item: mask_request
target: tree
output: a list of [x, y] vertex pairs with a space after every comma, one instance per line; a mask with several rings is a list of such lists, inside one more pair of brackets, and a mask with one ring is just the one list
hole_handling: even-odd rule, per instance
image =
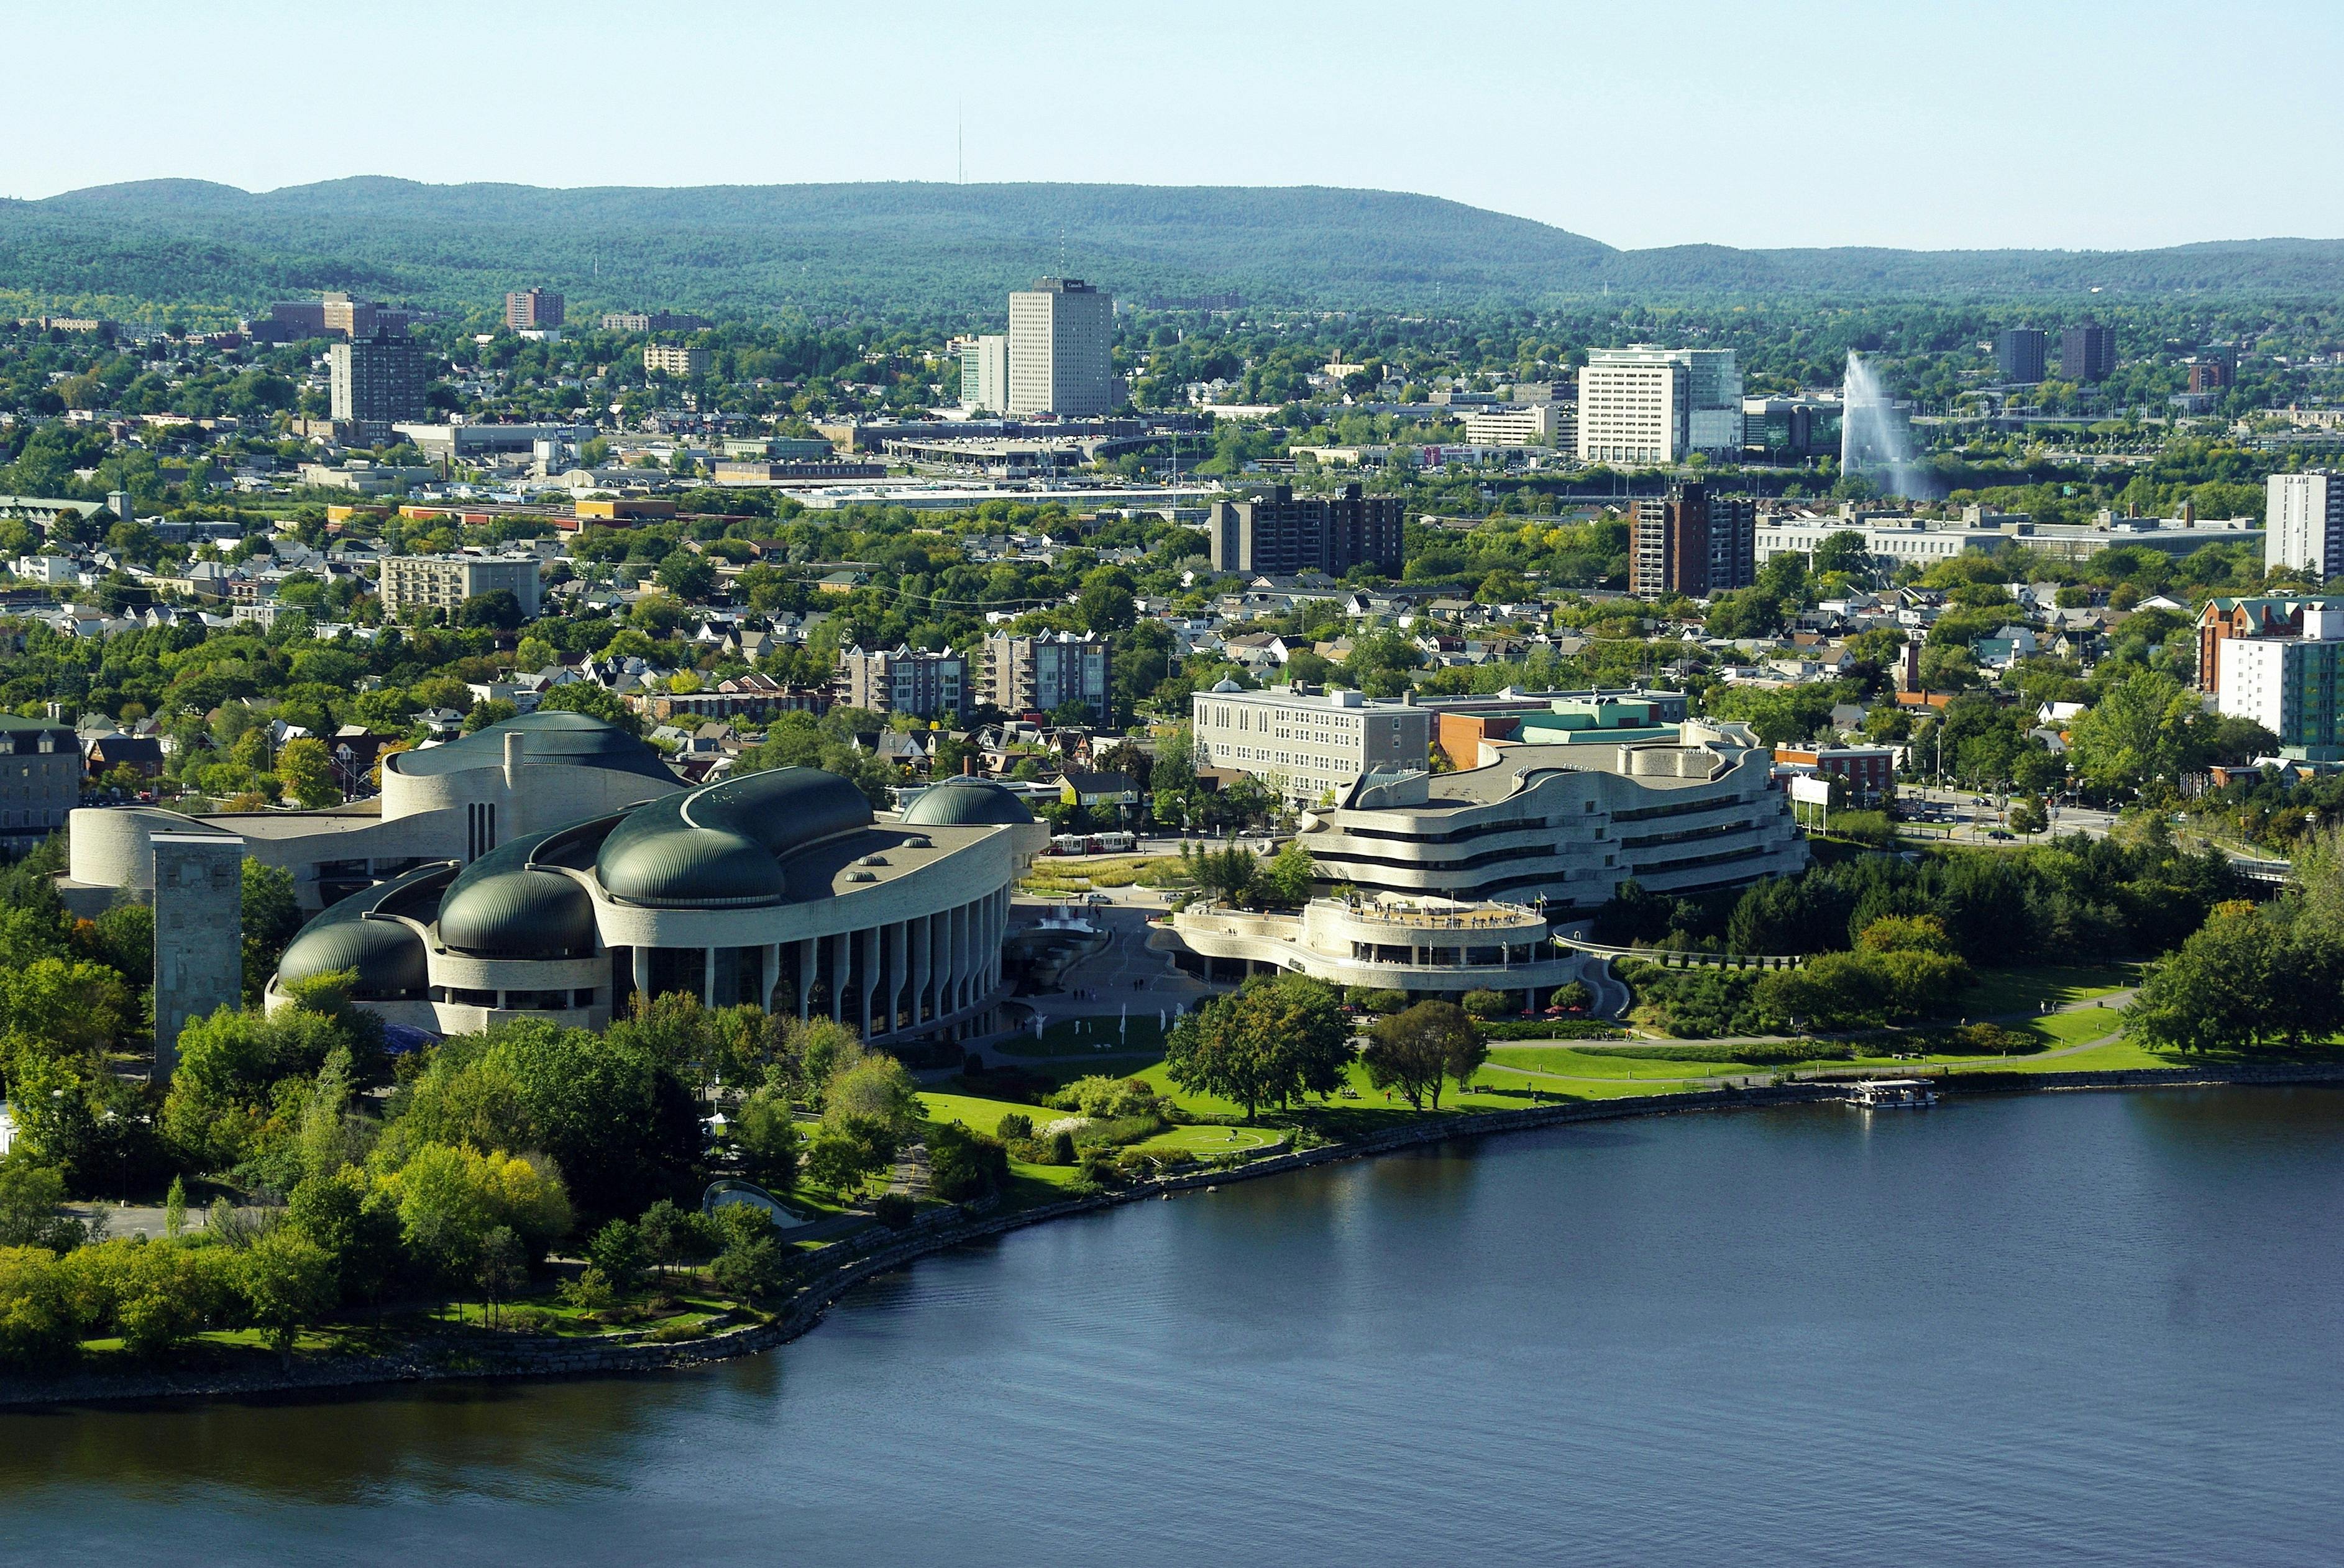
[[558, 686], [542, 694], [538, 711], [571, 711], [597, 719], [638, 736], [642, 733], [643, 719], [614, 693], [590, 681], [579, 680]]
[[704, 599], [712, 591], [717, 580], [715, 569], [702, 556], [686, 549], [676, 549], [663, 558], [654, 574], [660, 585], [680, 599], [690, 601]]
[[1266, 861], [1260, 863], [1250, 878], [1249, 895], [1254, 901], [1278, 908], [1299, 908], [1308, 902], [1317, 868], [1308, 849], [1298, 838], [1291, 840]]
[[323, 741], [312, 737], [298, 737], [288, 741], [278, 753], [276, 769], [287, 794], [305, 809], [316, 809], [342, 801], [343, 796], [336, 779], [333, 764]]
[[2344, 1003], [2335, 980], [2344, 944], [2326, 924], [2302, 915], [2286, 922], [2242, 900], [2218, 905], [2202, 927], [2154, 969], [2126, 1015], [2128, 1034], [2150, 1047], [2187, 1051], [2246, 1051], [2277, 1040], [2293, 1046], [2334, 1033], [2344, 1021]]
[[1463, 1009], [1475, 1019], [1487, 1020], [1498, 1018], [1511, 1010], [1509, 996], [1505, 993], [1485, 989], [1476, 989], [1466, 993], [1462, 1000]]
[[302, 920], [290, 873], [282, 868], [268, 866], [248, 857], [242, 863], [241, 901], [244, 960], [244, 994], [248, 1005], [258, 1004], [268, 976], [274, 973], [284, 949], [301, 928]]
[[1859, 577], [1868, 575], [1872, 564], [1864, 534], [1856, 530], [1834, 530], [1817, 546], [1814, 555], [1814, 569], [1817, 575], [1838, 573]]
[[771, 1089], [763, 1089], [752, 1095], [737, 1108], [731, 1121], [731, 1134], [743, 1154], [744, 1168], [752, 1179], [773, 1190], [788, 1190], [796, 1181], [803, 1141], [787, 1096]]
[[67, 1192], [62, 1174], [20, 1151], [0, 1161], [0, 1248], [41, 1247], [66, 1252], [80, 1243], [82, 1233], [80, 1223], [59, 1212]]
[[1553, 1007], [1568, 1011], [1583, 1011], [1591, 1007], [1595, 999], [1591, 989], [1584, 981], [1571, 980], [1556, 989], [1550, 1000]]
[[1453, 1078], [1460, 1092], [1487, 1059], [1487, 1046], [1475, 1021], [1464, 1010], [1451, 1003], [1428, 1000], [1377, 1022], [1361, 1060], [1372, 1086], [1379, 1090], [1397, 1087], [1414, 1109], [1439, 1108], [1444, 1081]]
[[496, 1226], [481, 1239], [477, 1281], [484, 1294], [492, 1326], [500, 1320], [501, 1304], [524, 1287], [528, 1278], [528, 1256], [520, 1237], [509, 1226]]
[[2107, 689], [2094, 706], [2071, 722], [2068, 754], [2080, 779], [2095, 788], [2112, 790], [2134, 788], [2150, 778], [2171, 778], [2197, 765], [2214, 745], [2217, 723], [2176, 678], [2143, 668]]
[[716, 1284], [727, 1293], [743, 1299], [760, 1300], [783, 1288], [789, 1272], [776, 1240], [769, 1235], [729, 1245], [717, 1256], [712, 1271]]
[[1350, 1056], [1349, 1035], [1331, 989], [1302, 976], [1251, 979], [1238, 993], [1207, 1001], [1177, 1026], [1167, 1044], [1167, 1075], [1185, 1089], [1215, 1094], [1241, 1105], [1250, 1121], [1265, 1103], [1286, 1104], [1301, 1093], [1329, 1093], [1339, 1086]]
[[2045, 831], [2048, 825], [2048, 819], [2039, 797], [2020, 797], [2011, 804], [2008, 821], [2011, 829], [2024, 835], [2035, 835]]
[[613, 1219], [597, 1231], [589, 1245], [588, 1255], [613, 1291], [622, 1293], [637, 1289], [651, 1259], [640, 1228], [623, 1219]]
[[329, 1312], [337, 1301], [338, 1284], [333, 1261], [322, 1247], [295, 1230], [283, 1226], [260, 1238], [237, 1254], [237, 1282], [255, 1324], [267, 1332], [269, 1340], [288, 1366], [300, 1329]]
[[470, 628], [515, 629], [523, 623], [524, 614], [518, 598], [509, 589], [495, 589], [466, 598], [458, 609], [457, 625]]

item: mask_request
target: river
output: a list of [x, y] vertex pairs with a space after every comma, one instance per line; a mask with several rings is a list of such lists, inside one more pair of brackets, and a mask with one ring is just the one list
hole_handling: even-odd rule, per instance
[[0, 1559], [47, 1563], [769, 1562], [868, 1564], [1722, 1563], [2334, 1563], [2344, 1544], [2344, 1091], [2298, 1089], [2044, 1095], [1874, 1114], [1814, 1105], [1558, 1129], [1326, 1168], [1049, 1225], [917, 1264], [845, 1300], [813, 1334], [771, 1355], [678, 1375], [558, 1384], [418, 1387], [332, 1400], [0, 1416]]

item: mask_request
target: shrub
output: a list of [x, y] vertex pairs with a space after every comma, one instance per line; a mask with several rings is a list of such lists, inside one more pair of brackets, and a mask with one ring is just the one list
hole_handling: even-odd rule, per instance
[[1050, 1136], [1046, 1141], [1047, 1158], [1045, 1162], [1055, 1165], [1071, 1165], [1076, 1162], [1076, 1146], [1072, 1131], [1061, 1130]]
[[915, 1211], [915, 1201], [906, 1193], [890, 1192], [882, 1195], [874, 1201], [873, 1210], [876, 1218], [890, 1229], [899, 1231], [906, 1230], [913, 1221]]
[[1033, 1136], [1034, 1127], [1031, 1117], [1023, 1112], [1012, 1111], [1004, 1114], [996, 1124], [995, 1136], [1005, 1141], [1029, 1139]]
[[666, 1344], [686, 1342], [704, 1337], [708, 1326], [703, 1317], [692, 1317], [659, 1323], [645, 1332], [643, 1338], [647, 1342]]
[[561, 1296], [572, 1307], [588, 1315], [598, 1315], [611, 1310], [617, 1298], [611, 1281], [601, 1269], [590, 1265], [575, 1279], [561, 1285]]
[[1463, 1010], [1477, 1019], [1487, 1020], [1500, 1018], [1516, 1010], [1507, 994], [1489, 990], [1475, 990], [1466, 993], [1462, 1000]]
[[927, 1137], [931, 1191], [946, 1201], [966, 1201], [999, 1190], [1007, 1179], [1008, 1153], [1003, 1143], [950, 1122], [932, 1127]]
[[1394, 1015], [1405, 1010], [1409, 1005], [1405, 992], [1394, 990], [1362, 988], [1347, 988], [1344, 1000], [1353, 1006], [1379, 1016]]

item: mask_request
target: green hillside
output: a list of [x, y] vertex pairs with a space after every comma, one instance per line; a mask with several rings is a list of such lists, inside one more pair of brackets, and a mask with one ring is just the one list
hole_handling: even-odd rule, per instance
[[294, 294], [335, 287], [454, 309], [484, 307], [509, 287], [535, 282], [566, 292], [581, 310], [622, 306], [995, 317], [1004, 292], [1047, 271], [1089, 276], [1129, 299], [1229, 292], [1271, 306], [1434, 309], [1536, 305], [1608, 291], [1642, 297], [2082, 293], [2332, 293], [2344, 280], [2344, 241], [2264, 240], [2117, 253], [1854, 249], [1747, 251], [1707, 245], [1626, 252], [1546, 225], [1424, 196], [1368, 190], [1061, 185], [867, 184], [556, 190], [510, 185], [433, 186], [364, 176], [258, 194], [205, 182], [165, 180], [90, 188], [36, 202], [0, 202], [0, 294], [25, 307], [130, 307], [159, 301], [232, 311]]

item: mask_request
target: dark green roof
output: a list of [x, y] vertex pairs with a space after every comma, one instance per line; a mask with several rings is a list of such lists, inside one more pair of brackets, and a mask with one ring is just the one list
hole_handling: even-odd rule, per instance
[[411, 928], [390, 917], [397, 915], [429, 922], [442, 890], [456, 875], [452, 862], [425, 866], [345, 898], [309, 921], [296, 936], [280, 960], [278, 977], [280, 987], [339, 970], [357, 971], [356, 997], [369, 1000], [422, 995], [429, 984], [423, 939]]
[[530, 764], [555, 761], [632, 773], [672, 785], [680, 782], [654, 748], [614, 725], [584, 714], [558, 710], [532, 712], [500, 722], [443, 746], [394, 754], [385, 761], [396, 771], [412, 777], [430, 777], [501, 764], [504, 733], [516, 730], [528, 734], [526, 754]]
[[440, 903], [437, 924], [440, 940], [450, 948], [482, 958], [545, 960], [590, 956], [597, 950], [597, 930], [591, 894], [574, 879], [535, 863], [544, 841], [567, 835], [569, 828], [513, 839], [474, 861], [457, 877]]
[[[859, 789], [846, 779], [814, 769], [792, 767], [731, 779], [637, 806], [610, 832], [596, 858], [596, 875], [606, 893], [623, 901], [655, 907], [750, 905], [780, 901], [793, 894], [779, 859], [806, 846], [871, 824], [872, 810]], [[797, 896], [818, 896], [811, 888]]]
[[1032, 823], [1032, 812], [1015, 793], [995, 780], [967, 777], [948, 777], [918, 796], [901, 816], [904, 825], [928, 827], [1010, 825]]

